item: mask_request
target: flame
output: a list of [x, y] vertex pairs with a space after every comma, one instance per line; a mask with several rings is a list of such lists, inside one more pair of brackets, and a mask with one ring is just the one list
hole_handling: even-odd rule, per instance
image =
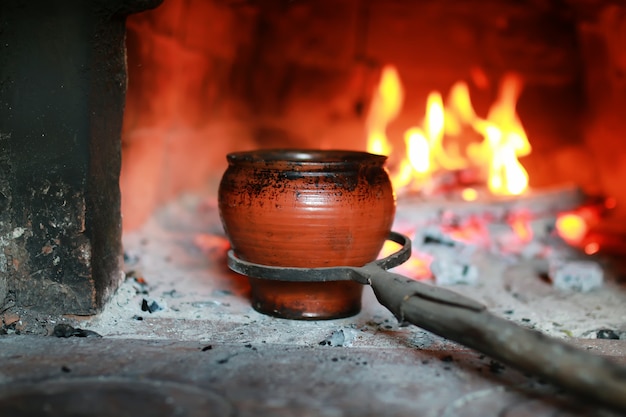
[[502, 81], [498, 98], [489, 111], [487, 120], [478, 120], [473, 126], [484, 135], [485, 139], [481, 144], [480, 160], [482, 156], [490, 156], [489, 164], [488, 185], [491, 192], [500, 195], [518, 195], [524, 192], [528, 185], [528, 174], [517, 158], [531, 153], [531, 147], [521, 123], [515, 111], [517, 100], [521, 92], [522, 86], [521, 78], [514, 74], [507, 74]]
[[368, 142], [367, 151], [376, 154], [391, 154], [392, 148], [386, 134], [387, 125], [396, 118], [402, 108], [404, 93], [397, 70], [394, 66], [388, 65], [383, 68], [378, 86], [374, 94], [366, 123], [366, 128], [368, 132]]
[[408, 158], [411, 168], [418, 174], [425, 174], [429, 172], [431, 168], [431, 162], [429, 156], [430, 143], [424, 133], [419, 128], [413, 128], [406, 131], [405, 136], [405, 143], [407, 150]]
[[[394, 188], [423, 187], [437, 173], [448, 171], [458, 171], [471, 168], [477, 169], [491, 193], [498, 195], [520, 195], [528, 188], [528, 174], [517, 158], [530, 154], [531, 147], [516, 111], [516, 104], [522, 89], [522, 79], [514, 74], [508, 74], [503, 77], [497, 98], [484, 119], [477, 115], [472, 105], [468, 85], [460, 80], [452, 86], [445, 104], [442, 95], [435, 90], [427, 96], [425, 117], [420, 126], [412, 126], [405, 132], [404, 139], [406, 154], [391, 173]], [[366, 125], [368, 136], [367, 151], [375, 153], [391, 155], [393, 148], [386, 134], [387, 125], [399, 115], [404, 97], [404, 92], [397, 70], [390, 65], [383, 68], [380, 81], [374, 94]], [[468, 192], [462, 197], [470, 202], [476, 195]], [[482, 136], [482, 141], [470, 140]]]

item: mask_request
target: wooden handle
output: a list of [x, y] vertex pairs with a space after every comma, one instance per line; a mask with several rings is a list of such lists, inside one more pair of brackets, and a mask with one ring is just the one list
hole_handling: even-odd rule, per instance
[[386, 307], [402, 322], [409, 322], [438, 335], [457, 342], [488, 355], [523, 372], [528, 372], [541, 377], [564, 389], [623, 412], [626, 411], [626, 367], [602, 357], [574, 347], [558, 339], [549, 337], [539, 332], [522, 327], [492, 314], [480, 303], [451, 291], [412, 280], [377, 268], [373, 265], [367, 265], [360, 270], [368, 279], [379, 302]]

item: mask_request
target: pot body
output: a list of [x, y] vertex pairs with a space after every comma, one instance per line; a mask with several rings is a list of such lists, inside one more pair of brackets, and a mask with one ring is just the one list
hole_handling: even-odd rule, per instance
[[[243, 260], [268, 266], [303, 267], [361, 266], [376, 259], [391, 229], [395, 212], [395, 196], [384, 165], [386, 157], [363, 152], [330, 150], [262, 150], [229, 154], [227, 158], [229, 166], [222, 178], [219, 189], [219, 206], [222, 223], [236, 256]], [[350, 281], [328, 282], [286, 282], [252, 278], [250, 282], [253, 308], [263, 313], [293, 319], [326, 319], [350, 316], [360, 312], [362, 285]]]

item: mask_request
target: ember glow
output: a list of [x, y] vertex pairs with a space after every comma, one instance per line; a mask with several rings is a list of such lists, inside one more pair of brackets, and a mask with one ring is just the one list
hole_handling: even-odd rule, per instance
[[586, 235], [588, 230], [588, 225], [584, 218], [580, 215], [576, 213], [561, 213], [556, 220], [556, 228], [559, 235], [562, 239], [571, 244], [575, 245], [581, 242]]
[[600, 249], [600, 247], [598, 243], [596, 242], [591, 242], [584, 246], [584, 252], [588, 255], [592, 255], [597, 253]]
[[519, 213], [509, 219], [509, 223], [512, 229], [520, 240], [526, 243], [530, 242], [533, 238], [533, 232], [530, 226], [530, 216], [525, 213]]
[[[395, 272], [409, 276], [417, 280], [427, 280], [432, 278], [432, 274], [430, 268], [433, 258], [429, 255], [424, 253], [420, 253], [416, 251], [412, 251], [412, 256], [404, 263], [397, 267], [396, 266]], [[391, 255], [400, 249], [400, 245], [394, 242], [388, 240], [385, 243], [379, 255], [379, 258], [383, 258]]]
[[[528, 188], [528, 174], [517, 158], [531, 153], [531, 148], [516, 111], [516, 104], [522, 89], [522, 80], [516, 74], [508, 74], [503, 77], [497, 98], [491, 107], [486, 118], [479, 117], [472, 106], [468, 86], [464, 81], [453, 85], [445, 102], [440, 92], [432, 91], [427, 98], [426, 113], [421, 124], [407, 129], [404, 136], [405, 156], [391, 173], [394, 189], [423, 189], [433, 177], [445, 172], [460, 172], [464, 170], [474, 170], [493, 195], [520, 195]], [[386, 127], [399, 115], [405, 94], [397, 71], [393, 66], [386, 66], [382, 72], [381, 79], [373, 98], [366, 125], [368, 136], [368, 152], [390, 155], [395, 152], [386, 134]], [[468, 141], [467, 135], [482, 137], [482, 140]], [[473, 199], [470, 192], [467, 199]]]

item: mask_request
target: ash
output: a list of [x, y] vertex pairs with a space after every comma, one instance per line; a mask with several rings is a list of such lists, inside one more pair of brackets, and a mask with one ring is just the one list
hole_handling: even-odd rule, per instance
[[[249, 300], [247, 279], [229, 270], [226, 265], [227, 241], [220, 222], [215, 196], [186, 195], [162, 208], [142, 228], [124, 236], [126, 278], [102, 314], [81, 321], [80, 325], [105, 337], [125, 339], [206, 340], [212, 343], [261, 343], [300, 346], [314, 346], [322, 349], [407, 346], [445, 350], [457, 345], [413, 326], [400, 326], [392, 315], [378, 303], [370, 289], [365, 288], [362, 313], [350, 318], [326, 321], [292, 321], [265, 316], [252, 309]], [[626, 338], [626, 294], [605, 266], [594, 260], [601, 267], [603, 282], [585, 291], [559, 289], [548, 277], [549, 259], [538, 255], [545, 247], [523, 248], [516, 254], [484, 249], [479, 245], [460, 245], [445, 235], [437, 235], [438, 229], [432, 226], [410, 229], [415, 248], [424, 251], [424, 237], [435, 248], [430, 255], [440, 257], [430, 274], [411, 261], [393, 271], [452, 289], [483, 303], [493, 312], [520, 324], [559, 338]], [[409, 223], [416, 225], [424, 209], [407, 202], [399, 204], [394, 231], [405, 232]], [[569, 259], [578, 255], [562, 246]], [[432, 274], [437, 268], [441, 278], [438, 282]], [[445, 277], [460, 276], [464, 278], [456, 281]]]

